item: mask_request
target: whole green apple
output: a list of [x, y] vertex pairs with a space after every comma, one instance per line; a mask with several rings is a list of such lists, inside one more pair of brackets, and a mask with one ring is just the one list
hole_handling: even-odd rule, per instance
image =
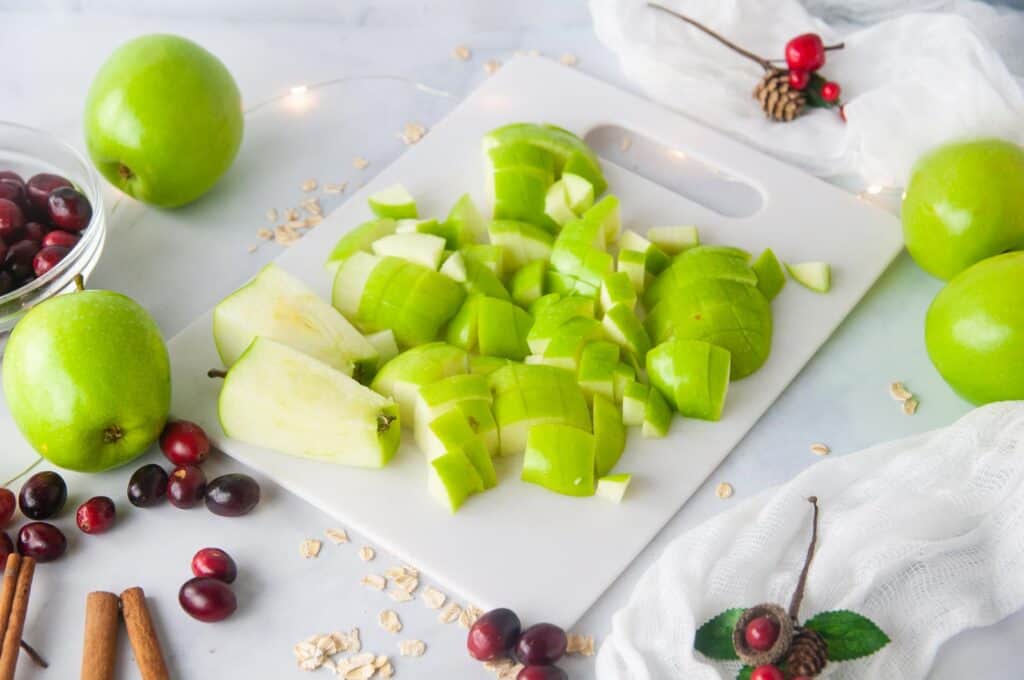
[[107, 60], [94, 78], [87, 98], [85, 116], [85, 138], [89, 153], [100, 172], [118, 188], [141, 201], [163, 207], [175, 207], [193, 201], [210, 189], [232, 164], [242, 140], [243, 118], [239, 91], [229, 71], [218, 58], [197, 44], [179, 36], [156, 34], [139, 37], [119, 47]]
[[945, 145], [931, 152], [918, 161], [909, 181], [902, 207], [903, 230], [907, 249], [921, 267], [938, 278], [948, 280], [976, 262], [1007, 251], [1024, 248], [1024, 148], [996, 138]]
[[930, 357], [943, 378], [964, 398], [978, 405], [996, 401], [1024, 399], [1024, 251], [1001, 255], [979, 262], [958, 275], [937, 295], [928, 311], [925, 330], [926, 344]]
[[97, 472], [129, 462], [140, 454], [158, 437], [168, 416], [171, 390], [168, 352], [156, 323], [142, 307], [126, 296], [112, 291], [88, 290], [55, 297], [31, 309], [16, 326], [6, 346], [3, 362], [3, 386], [10, 411], [21, 432], [40, 455], [60, 467], [87, 472]]

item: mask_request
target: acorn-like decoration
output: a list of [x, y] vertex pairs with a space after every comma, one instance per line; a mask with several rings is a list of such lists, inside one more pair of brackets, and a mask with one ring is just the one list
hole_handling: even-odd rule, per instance
[[777, 604], [763, 603], [746, 609], [739, 619], [733, 631], [733, 645], [741, 661], [750, 666], [755, 667], [767, 664], [775, 664], [783, 660], [790, 649], [794, 634], [794, 625], [786, 610]]
[[828, 648], [826, 642], [818, 632], [810, 629], [801, 627], [797, 631], [785, 656], [785, 666], [789, 677], [815, 677], [821, 673], [828, 660]]
[[760, 104], [765, 114], [769, 119], [785, 122], [789, 122], [801, 114], [806, 106], [807, 100], [803, 92], [791, 86], [789, 72], [773, 68], [766, 71], [764, 76], [755, 89], [753, 94]]

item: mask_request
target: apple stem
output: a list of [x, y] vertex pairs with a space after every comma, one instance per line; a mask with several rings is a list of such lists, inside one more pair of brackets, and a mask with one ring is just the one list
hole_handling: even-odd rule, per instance
[[694, 19], [669, 8], [653, 2], [647, 2], [649, 7], [663, 11], [693, 26], [739, 54], [755, 62], [767, 71], [771, 70], [773, 67], [770, 61], [758, 55], [743, 48], [701, 23]]
[[118, 175], [124, 180], [129, 180], [134, 177], [134, 173], [127, 166], [123, 164], [118, 164]]
[[82, 274], [75, 274], [74, 280], [74, 284], [77, 292], [82, 292], [85, 288], [84, 278]]
[[377, 427], [378, 433], [385, 433], [390, 429], [391, 425], [396, 419], [394, 416], [382, 415], [378, 415], [377, 420]]
[[208, 378], [224, 378], [227, 376], [227, 372], [219, 369], [210, 369], [207, 373]]
[[813, 506], [813, 520], [812, 537], [807, 552], [804, 565], [795, 591], [793, 595], [789, 609], [789, 614], [792, 619], [798, 620], [798, 613], [803, 597], [809, 570], [812, 561], [817, 539], [818, 531], [818, 519], [819, 515], [818, 500], [816, 496], [812, 496], [807, 499]]
[[103, 435], [104, 443], [110, 444], [115, 443], [124, 437], [124, 431], [120, 426], [115, 424], [110, 426], [104, 430]]
[[36, 468], [44, 459], [40, 456], [32, 464], [22, 471], [20, 473], [3, 484], [3, 487], [7, 487]]

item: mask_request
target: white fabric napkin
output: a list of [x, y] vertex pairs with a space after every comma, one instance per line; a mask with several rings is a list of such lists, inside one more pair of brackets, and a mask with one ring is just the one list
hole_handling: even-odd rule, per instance
[[929, 148], [952, 139], [995, 135], [1024, 144], [1024, 13], [968, 0], [806, 0], [807, 7], [795, 0], [660, 0], [662, 4], [691, 16], [744, 47], [767, 58], [782, 58], [785, 43], [793, 36], [810, 31], [821, 33], [827, 44], [845, 41], [845, 50], [829, 52], [822, 75], [841, 84], [847, 124], [832, 110], [815, 110], [789, 123], [768, 122], [751, 94], [763, 72], [761, 68], [674, 17], [646, 6], [646, 0], [589, 0], [597, 37], [617, 54], [627, 75], [654, 100], [679, 110], [821, 176], [860, 175], [866, 185], [903, 186], [914, 161]]
[[821, 510], [819, 539], [800, 613], [802, 621], [822, 611], [848, 608], [872, 619], [892, 640], [875, 655], [854, 661], [829, 664], [825, 671], [829, 679], [898, 678], [909, 680], [925, 677], [940, 644], [964, 629], [992, 624], [1024, 606], [1024, 401], [980, 407], [946, 429], [876, 446], [861, 452], [819, 462], [787, 484], [768, 490], [692, 530], [673, 542], [639, 582], [627, 606], [614, 616], [612, 632], [600, 649], [596, 667], [601, 680], [734, 679], [740, 664], [710, 661], [693, 650], [694, 632], [703, 622], [729, 608], [772, 602], [787, 606], [798, 579], [810, 534], [811, 509], [805, 498], [817, 495]]

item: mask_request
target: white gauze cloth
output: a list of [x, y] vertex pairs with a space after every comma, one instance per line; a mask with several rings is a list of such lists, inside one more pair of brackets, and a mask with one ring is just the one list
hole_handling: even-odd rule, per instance
[[596, 664], [600, 680], [734, 679], [740, 663], [711, 661], [693, 650], [695, 629], [725, 609], [773, 601], [787, 607], [799, 576], [810, 536], [812, 508], [805, 498], [817, 495], [821, 509], [819, 539], [800, 613], [801, 621], [825, 610], [850, 609], [870, 618], [892, 639], [879, 653], [855, 661], [832, 663], [825, 670], [829, 679], [924, 678], [940, 645], [959, 631], [996, 622], [1024, 606], [1024, 402], [1009, 402], [976, 409], [949, 428], [880, 445], [855, 454], [820, 461], [785, 485], [768, 490], [682, 535], [640, 580], [627, 605], [614, 616], [612, 632], [601, 647]]
[[[796, 35], [814, 30], [829, 44], [845, 41], [846, 49], [828, 52], [822, 75], [841, 84], [847, 124], [835, 110], [814, 110], [787, 124], [767, 121], [752, 93], [764, 70], [673, 16], [646, 6], [646, 0], [589, 0], [596, 34], [619, 58], [626, 75], [650, 97], [820, 176], [859, 175], [867, 185], [902, 187], [915, 160], [932, 147], [961, 137], [996, 136], [1024, 143], [1024, 13], [966, 0], [849, 0], [806, 0], [808, 8], [796, 0], [659, 0], [662, 4], [688, 15], [756, 54], [772, 59], [783, 57], [785, 43]], [[851, 23], [859, 18], [871, 24]]]

